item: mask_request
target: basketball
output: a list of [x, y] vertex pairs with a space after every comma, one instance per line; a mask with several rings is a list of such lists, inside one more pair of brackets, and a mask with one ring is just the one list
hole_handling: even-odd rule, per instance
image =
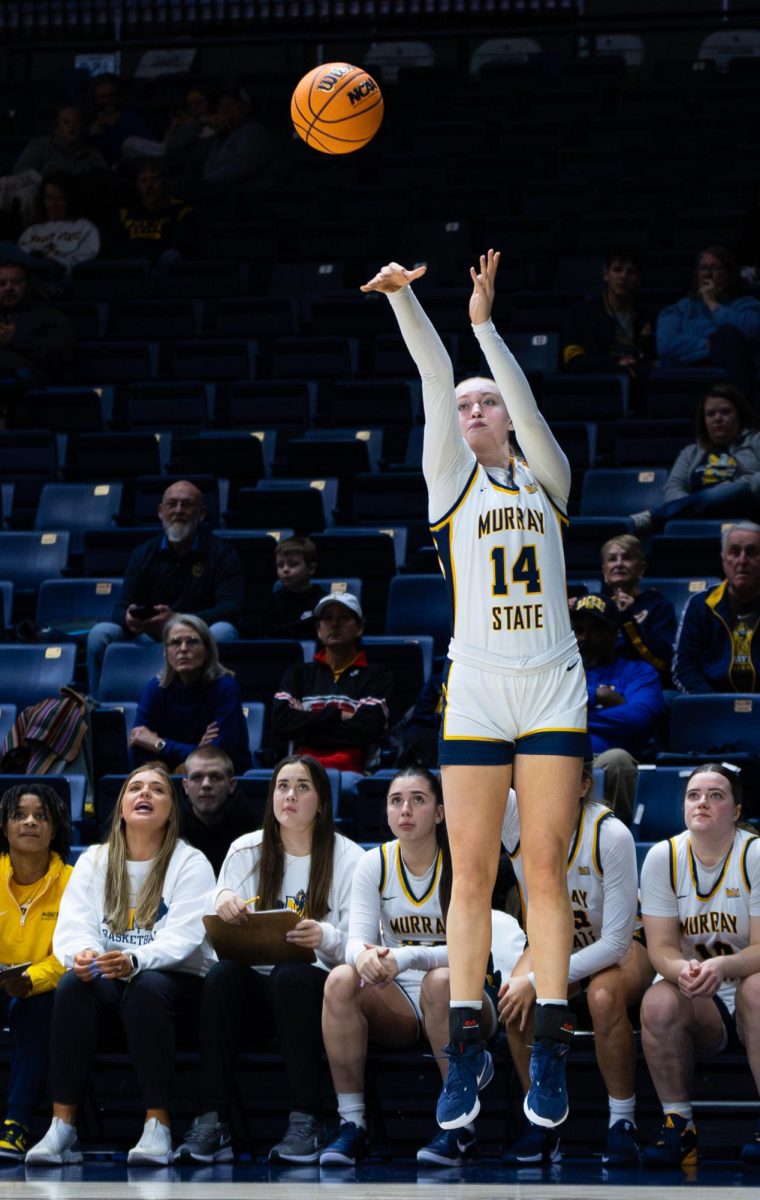
[[379, 86], [365, 70], [346, 63], [330, 63], [318, 66], [304, 76], [297, 85], [291, 98], [291, 118], [297, 134], [311, 147], [325, 154], [347, 154], [362, 148], [374, 137], [383, 119], [383, 100]]

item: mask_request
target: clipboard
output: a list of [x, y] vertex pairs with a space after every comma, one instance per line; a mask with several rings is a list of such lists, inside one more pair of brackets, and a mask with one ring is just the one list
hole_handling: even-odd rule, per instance
[[7, 980], [21, 976], [32, 964], [30, 961], [25, 963], [9, 965], [0, 965], [0, 985]]
[[286, 962], [313, 963], [317, 961], [315, 952], [311, 949], [295, 945], [285, 940], [285, 934], [296, 926], [302, 918], [292, 909], [276, 909], [249, 913], [246, 922], [240, 925], [231, 924], [214, 915], [203, 917], [203, 923], [209, 940], [219, 959], [237, 961], [253, 966], [275, 965]]

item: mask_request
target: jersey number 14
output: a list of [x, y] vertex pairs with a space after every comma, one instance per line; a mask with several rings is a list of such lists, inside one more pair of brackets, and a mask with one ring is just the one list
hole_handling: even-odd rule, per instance
[[[542, 589], [540, 573], [537, 563], [535, 546], [531, 545], [522, 548], [511, 567], [511, 579], [513, 583], [519, 583], [524, 585], [528, 594], [540, 593]], [[505, 596], [509, 595], [508, 575], [505, 546], [497, 546], [492, 549], [490, 555], [493, 571], [492, 596]]]

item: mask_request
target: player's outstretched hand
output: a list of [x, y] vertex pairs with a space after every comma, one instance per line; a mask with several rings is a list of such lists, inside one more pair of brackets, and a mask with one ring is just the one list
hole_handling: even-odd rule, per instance
[[471, 266], [470, 273], [473, 283], [473, 290], [469, 303], [469, 312], [470, 320], [473, 325], [483, 323], [490, 318], [495, 292], [495, 279], [500, 259], [500, 252], [489, 249], [486, 255], [481, 255], [479, 262], [479, 272]]
[[374, 277], [365, 284], [361, 286], [360, 290], [365, 293], [375, 291], [387, 293], [392, 293], [411, 283], [425, 274], [427, 269], [426, 265], [421, 265], [411, 270], [407, 269], [395, 261], [382, 267]]

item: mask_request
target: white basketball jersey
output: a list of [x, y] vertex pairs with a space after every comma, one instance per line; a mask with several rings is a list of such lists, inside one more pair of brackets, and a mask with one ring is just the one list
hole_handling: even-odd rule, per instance
[[746, 830], [737, 829], [733, 845], [716, 877], [715, 870], [708, 872], [693, 855], [688, 830], [669, 840], [670, 854], [670, 882], [676, 897], [684, 957], [701, 959], [738, 952], [750, 944], [750, 898], [752, 887], [747, 864], [748, 850], [758, 836]]
[[515, 667], [539, 658], [542, 667], [551, 665], [577, 652], [568, 614], [562, 532], [567, 519], [535, 481], [525, 462], [512, 458], [504, 484], [499, 482], [477, 463], [464, 492], [452, 509], [431, 529], [449, 591], [453, 618], [453, 639], [450, 655], [456, 662], [459, 648], [474, 665], [497, 670], [500, 662]]
[[[603, 881], [603, 867], [600, 857], [600, 829], [604, 820], [615, 819], [612, 811], [600, 803], [590, 802], [582, 806], [580, 820], [570, 847], [567, 870], [568, 889], [574, 914], [573, 952], [598, 940], [602, 933], [604, 900]], [[503, 829], [504, 844], [513, 866], [519, 889], [524, 919], [527, 911], [527, 896], [519, 836], [519, 825], [515, 793], [510, 791]]]
[[446, 943], [446, 933], [440, 904], [439, 889], [443, 856], [439, 849], [431, 872], [421, 881], [409, 875], [404, 865], [398, 840], [382, 844], [376, 851], [381, 855], [382, 865], [380, 884], [380, 917], [383, 944], [391, 948], [415, 945], [434, 946]]

